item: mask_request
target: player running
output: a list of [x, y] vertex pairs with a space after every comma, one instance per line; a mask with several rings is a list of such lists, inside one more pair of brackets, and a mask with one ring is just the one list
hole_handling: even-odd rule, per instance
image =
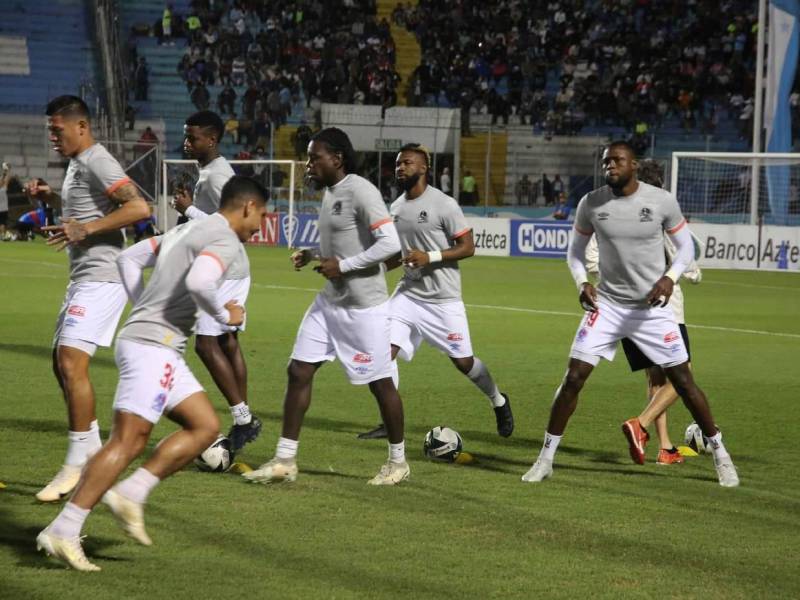
[[312, 182], [325, 189], [319, 217], [320, 250], [318, 258], [309, 250], [296, 251], [291, 257], [295, 268], [300, 269], [314, 259], [321, 263], [314, 268], [329, 281], [307, 311], [300, 325], [288, 369], [288, 383], [284, 404], [282, 433], [273, 459], [243, 477], [255, 482], [295, 481], [297, 474], [296, 458], [303, 418], [310, 404], [313, 379], [317, 370], [325, 361], [340, 360], [351, 383], [355, 385], [367, 384], [375, 397], [388, 430], [389, 458], [378, 474], [368, 482], [373, 485], [394, 485], [408, 478], [410, 470], [405, 459], [403, 409], [400, 397], [392, 380], [393, 366], [389, 341], [390, 329], [387, 288], [382, 263], [401, 250], [396, 229], [377, 188], [355, 173], [355, 153], [347, 134], [336, 128], [327, 128], [316, 134], [308, 145], [307, 175]]
[[[392, 360], [399, 355], [409, 362], [423, 340], [449, 356], [454, 366], [471, 380], [489, 400], [495, 414], [497, 433], [503, 437], [510, 437], [515, 426], [508, 396], [500, 392], [483, 362], [473, 355], [466, 311], [461, 296], [461, 277], [457, 261], [474, 256], [473, 233], [456, 201], [427, 182], [431, 156], [425, 146], [411, 143], [402, 147], [396, 159], [396, 179], [404, 193], [393, 203], [390, 210], [401, 242], [402, 252], [386, 262], [390, 269], [404, 264], [405, 272], [390, 300]], [[385, 428], [382, 423], [376, 429], [359, 435], [361, 439], [385, 437]]]
[[[144, 505], [149, 494], [159, 482], [184, 466], [211, 444], [218, 434], [219, 420], [203, 389], [189, 369], [183, 357], [187, 340], [191, 336], [199, 306], [223, 324], [236, 325], [244, 320], [244, 308], [233, 299], [222, 305], [217, 290], [226, 272], [238, 258], [241, 244], [258, 230], [266, 210], [266, 192], [259, 184], [245, 177], [234, 177], [223, 187], [220, 211], [205, 219], [192, 221], [161, 236], [144, 240], [122, 253], [117, 260], [125, 288], [135, 305], [116, 339], [115, 358], [120, 374], [114, 402], [114, 423], [110, 438], [84, 469], [74, 494], [53, 522], [37, 536], [37, 545], [49, 555], [77, 570], [96, 571], [101, 569], [88, 560], [81, 547], [80, 534], [84, 522], [93, 508], [102, 498], [128, 535], [148, 547], [152, 542], [144, 527]], [[147, 461], [129, 477], [110, 490], [118, 477], [145, 448], [154, 427], [164, 412], [182, 428], [162, 440]], [[148, 285], [144, 288], [143, 269], [155, 266]]]
[[[579, 301], [587, 312], [580, 325], [571, 349], [567, 371], [554, 399], [542, 449], [534, 465], [521, 479], [526, 482], [539, 482], [551, 476], [554, 455], [570, 417], [576, 408], [579, 392], [601, 358], [613, 360], [618, 340], [629, 337], [653, 363], [661, 367], [710, 442], [720, 485], [733, 488], [739, 484], [738, 475], [715, 424], [704, 393], [695, 383], [688, 362], [688, 354], [673, 313], [667, 306], [677, 280], [693, 259], [693, 242], [677, 202], [668, 192], [637, 180], [638, 163], [633, 150], [627, 142], [614, 142], [605, 149], [602, 159], [608, 185], [587, 194], [578, 205], [573, 234], [568, 251], [568, 264], [580, 292]], [[586, 247], [592, 234], [597, 236], [603, 276], [597, 290], [589, 283], [584, 265]], [[664, 230], [677, 250], [674, 261], [667, 271], [664, 253]], [[647, 433], [635, 426], [632, 435], [643, 449]]]
[[[261, 421], [251, 414], [247, 398], [247, 366], [238, 339], [238, 333], [245, 330], [245, 322], [235, 327], [219, 322], [201, 308], [196, 326], [195, 349], [228, 404], [234, 423], [228, 433], [234, 452], [257, 438], [262, 427]], [[184, 152], [199, 163], [199, 176], [192, 195], [185, 189], [178, 190], [174, 199], [175, 208], [190, 220], [203, 219], [219, 209], [222, 186], [235, 174], [228, 161], [219, 153], [219, 143], [224, 132], [224, 125], [220, 117], [212, 111], [200, 111], [189, 117], [185, 122]], [[250, 271], [248, 255], [242, 244], [239, 259], [226, 271], [225, 280], [217, 291], [221, 299], [236, 299], [240, 305], [245, 306], [250, 287]]]
[[[81, 470], [88, 458], [102, 446], [95, 408], [95, 395], [89, 375], [89, 364], [98, 346], [109, 346], [127, 299], [115, 261], [124, 246], [123, 228], [150, 216], [150, 209], [116, 159], [93, 138], [88, 107], [79, 97], [61, 96], [51, 100], [46, 109], [49, 138], [56, 152], [70, 159], [61, 193], [62, 223], [41, 228], [51, 235], [48, 244], [68, 249], [70, 272], [66, 294], [57, 322], [53, 345], [53, 370], [67, 404], [69, 430], [68, 447], [64, 464], [52, 481], [36, 494], [38, 500], [45, 502], [58, 500], [73, 490], [79, 479]], [[28, 184], [27, 194], [51, 205], [58, 198], [47, 185], [35, 180]]]

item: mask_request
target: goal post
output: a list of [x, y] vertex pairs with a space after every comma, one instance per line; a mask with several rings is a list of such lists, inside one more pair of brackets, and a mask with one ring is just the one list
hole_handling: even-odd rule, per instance
[[[287, 160], [242, 160], [234, 159], [228, 161], [238, 174], [253, 177], [265, 186], [270, 192], [268, 212], [284, 217], [278, 220], [283, 227], [284, 236], [276, 239], [285, 239], [288, 246], [293, 246], [296, 227], [286, 227], [284, 222], [292, 223], [296, 221], [296, 194], [304, 192], [302, 162]], [[156, 217], [158, 229], [165, 231], [175, 226], [179, 215], [172, 205], [172, 198], [179, 187], [193, 189], [199, 174], [199, 166], [196, 160], [182, 159], [164, 159], [162, 163], [161, 180], [161, 192], [157, 206]]]
[[800, 199], [797, 194], [800, 187], [800, 153], [675, 152], [672, 156], [670, 189], [676, 196], [684, 213], [698, 220], [710, 222], [738, 224], [757, 224], [762, 217], [765, 223], [777, 225], [800, 225]]

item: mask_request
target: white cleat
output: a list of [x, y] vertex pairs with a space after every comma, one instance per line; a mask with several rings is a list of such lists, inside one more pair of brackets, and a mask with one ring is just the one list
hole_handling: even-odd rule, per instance
[[383, 465], [377, 475], [368, 481], [368, 485], [396, 485], [408, 479], [410, 474], [410, 469], [407, 462], [395, 463], [390, 460]]
[[144, 522], [144, 505], [133, 501], [112, 490], [107, 491], [102, 499], [103, 503], [107, 505], [115, 518], [127, 535], [139, 543], [146, 546], [152, 546], [152, 541], [145, 529]]
[[552, 469], [553, 461], [545, 458], [538, 458], [529, 471], [524, 474], [521, 479], [524, 482], [541, 482], [551, 476], [553, 472], [553, 467]]
[[282, 459], [274, 458], [269, 461], [261, 465], [258, 469], [242, 474], [242, 477], [252, 482], [265, 484], [283, 482], [289, 483], [296, 481], [298, 470], [295, 459]]
[[36, 537], [37, 546], [37, 550], [44, 550], [47, 555], [61, 562], [78, 571], [101, 571], [100, 567], [90, 562], [84, 553], [81, 543], [82, 538], [78, 537], [72, 538], [64, 538], [55, 536], [48, 531], [48, 527]]
[[719, 484], [724, 487], [737, 487], [740, 482], [736, 469], [729, 455], [719, 460], [714, 456], [714, 462], [718, 477]]
[[63, 465], [61, 469], [51, 481], [41, 490], [36, 494], [36, 498], [42, 502], [55, 502], [60, 500], [71, 492], [76, 486], [80, 479], [82, 467], [80, 466]]

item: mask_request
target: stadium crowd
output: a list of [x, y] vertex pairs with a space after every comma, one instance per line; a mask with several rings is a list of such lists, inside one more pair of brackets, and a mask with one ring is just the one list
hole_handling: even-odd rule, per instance
[[[191, 14], [184, 17], [173, 14], [170, 6], [165, 9], [165, 17], [155, 28], [163, 43], [172, 43], [175, 36], [186, 38], [186, 50], [177, 68], [197, 109], [215, 108], [228, 119], [237, 122], [239, 132], [244, 132], [266, 121], [276, 128], [285, 123], [294, 105], [304, 98], [307, 106], [317, 114], [322, 102], [395, 105], [398, 77], [395, 67], [395, 49], [387, 20], [376, 21], [374, 0], [347, 0], [340, 2], [325, 0], [279, 0], [267, 3], [250, 0], [236, 0], [230, 3], [193, 0]], [[210, 86], [223, 86], [215, 99]]]
[[492, 115], [492, 121], [507, 123], [510, 115], [547, 133], [562, 135], [576, 134], [586, 126], [618, 125], [642, 133], [661, 126], [672, 116], [687, 131], [713, 133], [722, 115], [741, 124], [741, 135], [747, 136], [751, 122], [757, 17], [754, 3], [739, 0], [556, 0], [528, 5], [520, 0], [500, 0], [491, 6], [478, 0], [463, 0], [454, 3], [420, 0], [418, 6], [398, 4], [392, 15], [394, 22], [415, 33], [424, 55], [410, 87], [410, 105], [456, 107]]

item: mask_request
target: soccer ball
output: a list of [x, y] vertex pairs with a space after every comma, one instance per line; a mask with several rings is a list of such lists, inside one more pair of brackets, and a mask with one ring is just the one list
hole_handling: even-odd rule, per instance
[[462, 449], [462, 440], [459, 434], [453, 429], [443, 426], [438, 426], [429, 431], [426, 435], [423, 448], [426, 456], [432, 459], [450, 462], [454, 462], [458, 456]]
[[701, 428], [697, 423], [693, 422], [686, 429], [684, 439], [686, 445], [699, 454], [709, 453], [710, 449], [706, 443], [706, 439], [703, 435]]
[[225, 436], [220, 434], [215, 442], [204, 451], [194, 460], [195, 464], [201, 471], [212, 472], [225, 472], [231, 467], [234, 457], [234, 453], [232, 449], [230, 440]]

